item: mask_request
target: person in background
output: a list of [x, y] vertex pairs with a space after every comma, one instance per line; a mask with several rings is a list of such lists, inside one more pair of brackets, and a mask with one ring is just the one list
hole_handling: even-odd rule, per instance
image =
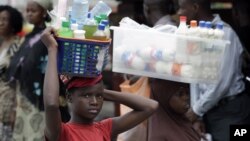
[[[130, 94], [126, 94], [109, 90], [104, 90], [102, 79], [102, 74], [94, 78], [74, 77], [67, 79], [62, 79], [67, 88], [67, 97], [71, 113], [71, 120], [67, 123], [62, 123], [59, 108], [59, 81], [57, 67], [57, 57], [58, 45], [53, 36], [55, 32], [52, 28], [47, 28], [42, 35], [42, 40], [48, 49], [48, 64], [45, 76], [44, 85], [44, 103], [46, 119], [45, 137], [47, 141], [78, 141], [82, 140], [95, 141], [110, 141], [111, 137], [116, 136], [120, 133], [125, 131], [135, 126], [150, 116], [157, 109], [158, 105], [156, 101], [139, 96], [137, 96]], [[104, 99], [122, 103], [132, 108], [132, 111], [123, 116], [105, 119], [99, 122], [94, 122], [94, 119], [101, 110]]]
[[159, 102], [159, 106], [155, 114], [150, 117], [149, 127], [148, 132], [148, 141], [200, 141], [201, 137], [194, 129], [191, 122], [189, 120], [185, 115], [188, 110], [190, 106], [189, 103], [189, 84], [158, 79], [150, 79], [151, 93], [151, 98]]
[[[207, 21], [211, 21], [213, 25], [219, 22], [223, 22], [224, 26], [223, 28], [224, 32], [224, 39], [228, 40], [232, 43], [227, 47], [225, 49], [224, 55], [222, 59], [223, 61], [220, 72], [221, 75], [218, 77], [218, 81], [214, 84], [204, 83], [195, 84], [191, 84], [191, 98], [194, 104], [192, 106], [187, 115], [192, 122], [196, 122], [196, 127], [203, 127], [201, 121], [197, 121], [198, 117], [202, 117], [205, 124], [207, 132], [212, 134], [213, 141], [229, 141], [230, 134], [229, 127], [231, 125], [245, 124], [249, 124], [250, 118], [250, 98], [245, 92], [245, 86], [243, 81], [243, 77], [241, 69], [242, 61], [242, 56], [243, 48], [241, 43], [238, 37], [230, 25], [221, 20], [220, 15], [213, 15], [210, 6], [210, 0], [178, 0], [179, 6], [178, 15], [183, 16], [187, 16], [187, 21], [194, 20], [200, 21], [202, 20]], [[201, 134], [203, 128], [196, 128]]]
[[10, 61], [13, 56], [17, 51], [20, 43], [20, 39], [17, 35], [22, 29], [23, 21], [22, 14], [16, 9], [6, 5], [0, 5], [0, 38], [2, 39], [0, 42], [0, 110], [0, 137], [1, 141], [8, 141], [12, 140], [13, 129], [15, 121], [16, 96], [15, 89], [13, 89], [9, 86], [7, 81], [6, 78], [6, 71], [9, 66]]
[[[201, 137], [198, 134], [192, 127], [192, 123], [185, 117], [185, 113], [187, 112], [189, 103], [189, 84], [185, 83], [176, 82], [167, 80], [154, 79], [150, 78], [150, 84], [151, 90], [150, 97], [155, 100], [159, 102], [159, 106], [157, 110], [148, 120], [148, 134], [147, 141], [163, 141], [167, 140], [176, 141], [199, 141]], [[156, 26], [165, 25], [167, 24], [172, 25], [176, 25], [174, 18], [176, 11], [174, 1], [170, 0], [144, 0], [144, 14], [149, 24]]]
[[45, 126], [44, 119], [43, 98], [42, 93], [43, 83], [45, 70], [45, 66], [47, 62], [47, 50], [43, 43], [42, 43], [40, 39], [42, 31], [46, 28], [45, 22], [49, 22], [51, 20], [48, 15], [47, 10], [52, 10], [52, 5], [51, 1], [47, 0], [30, 0], [27, 4], [26, 10], [27, 18], [26, 16], [28, 22], [34, 25], [32, 32], [26, 35], [24, 40], [15, 56], [11, 60], [10, 66], [7, 71], [7, 78], [10, 82], [13, 87], [17, 87], [20, 94], [17, 95], [17, 101], [16, 120], [13, 137], [16, 140], [32, 141], [35, 140], [43, 140], [44, 126]]
[[175, 13], [175, 8], [174, 4], [172, 0], [144, 0], [143, 3], [144, 14], [149, 26], [163, 25], [167, 24], [174, 25], [176, 24], [173, 18], [173, 16]]

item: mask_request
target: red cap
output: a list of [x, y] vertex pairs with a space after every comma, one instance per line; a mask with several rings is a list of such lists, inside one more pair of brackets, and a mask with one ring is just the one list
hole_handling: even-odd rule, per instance
[[185, 16], [180, 16], [180, 21], [186, 21], [187, 19], [187, 17]]
[[74, 77], [69, 79], [71, 80], [65, 81], [63, 79], [63, 82], [66, 86], [67, 88], [66, 89], [68, 90], [74, 87], [78, 88], [83, 87], [89, 86], [93, 86], [99, 82], [100, 82], [101, 78], [102, 80], [102, 75], [100, 75], [94, 78], [78, 77]]

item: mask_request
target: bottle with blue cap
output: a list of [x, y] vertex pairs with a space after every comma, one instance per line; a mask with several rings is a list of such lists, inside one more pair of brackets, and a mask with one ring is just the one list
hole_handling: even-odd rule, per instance
[[104, 41], [108, 39], [107, 38], [106, 35], [104, 31], [105, 29], [105, 25], [103, 24], [99, 24], [98, 27], [97, 31], [93, 34], [93, 39], [98, 40]]
[[216, 24], [216, 27], [214, 31], [214, 35], [216, 39], [223, 39], [224, 35], [223, 27], [223, 23], [221, 22], [220, 22]]
[[210, 21], [207, 21], [205, 24], [207, 31], [207, 36], [205, 37], [212, 39], [210, 38], [214, 38], [214, 31], [212, 27], [212, 25]]
[[105, 30], [104, 31], [108, 40], [110, 38], [110, 34], [109, 21], [107, 20], [102, 20], [101, 23], [102, 24], [106, 25], [105, 26]]
[[207, 31], [205, 27], [205, 21], [199, 21], [199, 25], [198, 30], [200, 38], [201, 37], [205, 37], [207, 33]]
[[86, 31], [85, 36], [87, 39], [92, 39], [93, 37], [93, 35], [96, 31], [98, 27], [98, 24], [97, 23], [90, 12], [89, 12], [86, 20], [84, 24], [83, 29]]

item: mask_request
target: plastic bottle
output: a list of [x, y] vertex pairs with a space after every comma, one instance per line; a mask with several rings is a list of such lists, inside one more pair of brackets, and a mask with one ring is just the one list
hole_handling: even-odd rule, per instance
[[206, 30], [207, 28], [207, 33], [206, 38], [214, 38], [214, 29], [213, 31], [211, 22], [207, 21], [205, 24]]
[[199, 36], [199, 33], [197, 25], [197, 21], [195, 20], [191, 20], [190, 23], [190, 28], [188, 30], [188, 35], [191, 36]]
[[109, 15], [112, 11], [112, 10], [105, 2], [101, 1], [100, 1], [91, 9], [90, 13], [91, 12], [93, 16], [99, 16], [101, 14], [105, 14], [106, 16], [110, 16]]
[[62, 26], [59, 30], [58, 33], [59, 37], [70, 38], [74, 37], [73, 36], [73, 32], [70, 28], [70, 22], [68, 21], [62, 21]]
[[176, 31], [176, 34], [186, 35], [187, 33], [188, 27], [187, 29], [186, 20], [187, 20], [186, 16], [180, 16], [180, 23]]
[[223, 23], [219, 22], [221, 23], [217, 23], [216, 25], [216, 29], [214, 31], [214, 35], [216, 39], [223, 39], [224, 35], [223, 27]]
[[73, 31], [74, 33], [74, 38], [79, 39], [85, 39], [85, 31], [83, 30], [75, 30]]
[[99, 24], [98, 27], [97, 31], [93, 34], [93, 39], [98, 40], [102, 40], [103, 41], [107, 40], [107, 39], [106, 35], [104, 31], [105, 27], [105, 25], [101, 24]]
[[205, 21], [199, 21], [199, 25], [198, 30], [200, 38], [201, 37], [205, 37], [207, 35], [207, 31], [205, 27]]
[[110, 37], [110, 31], [109, 24], [108, 20], [102, 20], [101, 23], [102, 24], [106, 25], [105, 26], [105, 30], [104, 31], [108, 40]]
[[90, 12], [89, 12], [86, 20], [84, 24], [83, 29], [86, 31], [85, 36], [87, 39], [92, 39], [93, 37], [93, 35], [96, 31], [98, 26], [96, 21], [95, 20], [92, 16]]
[[[176, 51], [175, 58], [175, 62], [182, 64], [187, 63], [188, 61], [188, 56], [186, 52], [187, 44], [187, 39], [184, 37], [179, 37], [177, 36], [178, 40], [177, 38], [178, 41], [176, 45]], [[180, 23], [176, 31], [176, 34], [181, 35], [186, 35], [188, 31], [188, 29], [186, 23], [186, 18], [187, 20], [186, 16], [180, 16]]]
[[75, 19], [77, 24], [78, 22], [79, 26], [79, 29], [82, 29], [82, 27], [86, 18], [87, 18], [87, 14], [89, 9], [89, 4], [88, 0], [75, 0], [73, 1], [72, 10], [72, 14], [71, 16], [74, 21]]

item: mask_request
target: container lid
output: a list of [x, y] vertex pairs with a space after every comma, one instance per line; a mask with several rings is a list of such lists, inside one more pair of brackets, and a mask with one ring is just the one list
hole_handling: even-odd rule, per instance
[[220, 22], [216, 24], [216, 29], [221, 29], [222, 31], [223, 27], [223, 23], [221, 22]]
[[205, 27], [205, 21], [199, 21], [199, 27]]
[[62, 27], [66, 27], [69, 28], [70, 26], [70, 22], [68, 21], [62, 21]]
[[104, 24], [106, 27], [109, 23], [108, 20], [103, 20], [102, 19], [101, 24]]
[[207, 28], [211, 28], [212, 26], [211, 22], [210, 21], [206, 21], [208, 22], [205, 22], [205, 27]]
[[190, 26], [193, 27], [197, 27], [197, 21], [195, 20], [191, 20], [190, 22]]
[[180, 16], [180, 21], [186, 21], [187, 19], [187, 17], [185, 16]]
[[103, 24], [99, 24], [98, 27], [99, 30], [104, 30], [105, 29], [105, 25]]

